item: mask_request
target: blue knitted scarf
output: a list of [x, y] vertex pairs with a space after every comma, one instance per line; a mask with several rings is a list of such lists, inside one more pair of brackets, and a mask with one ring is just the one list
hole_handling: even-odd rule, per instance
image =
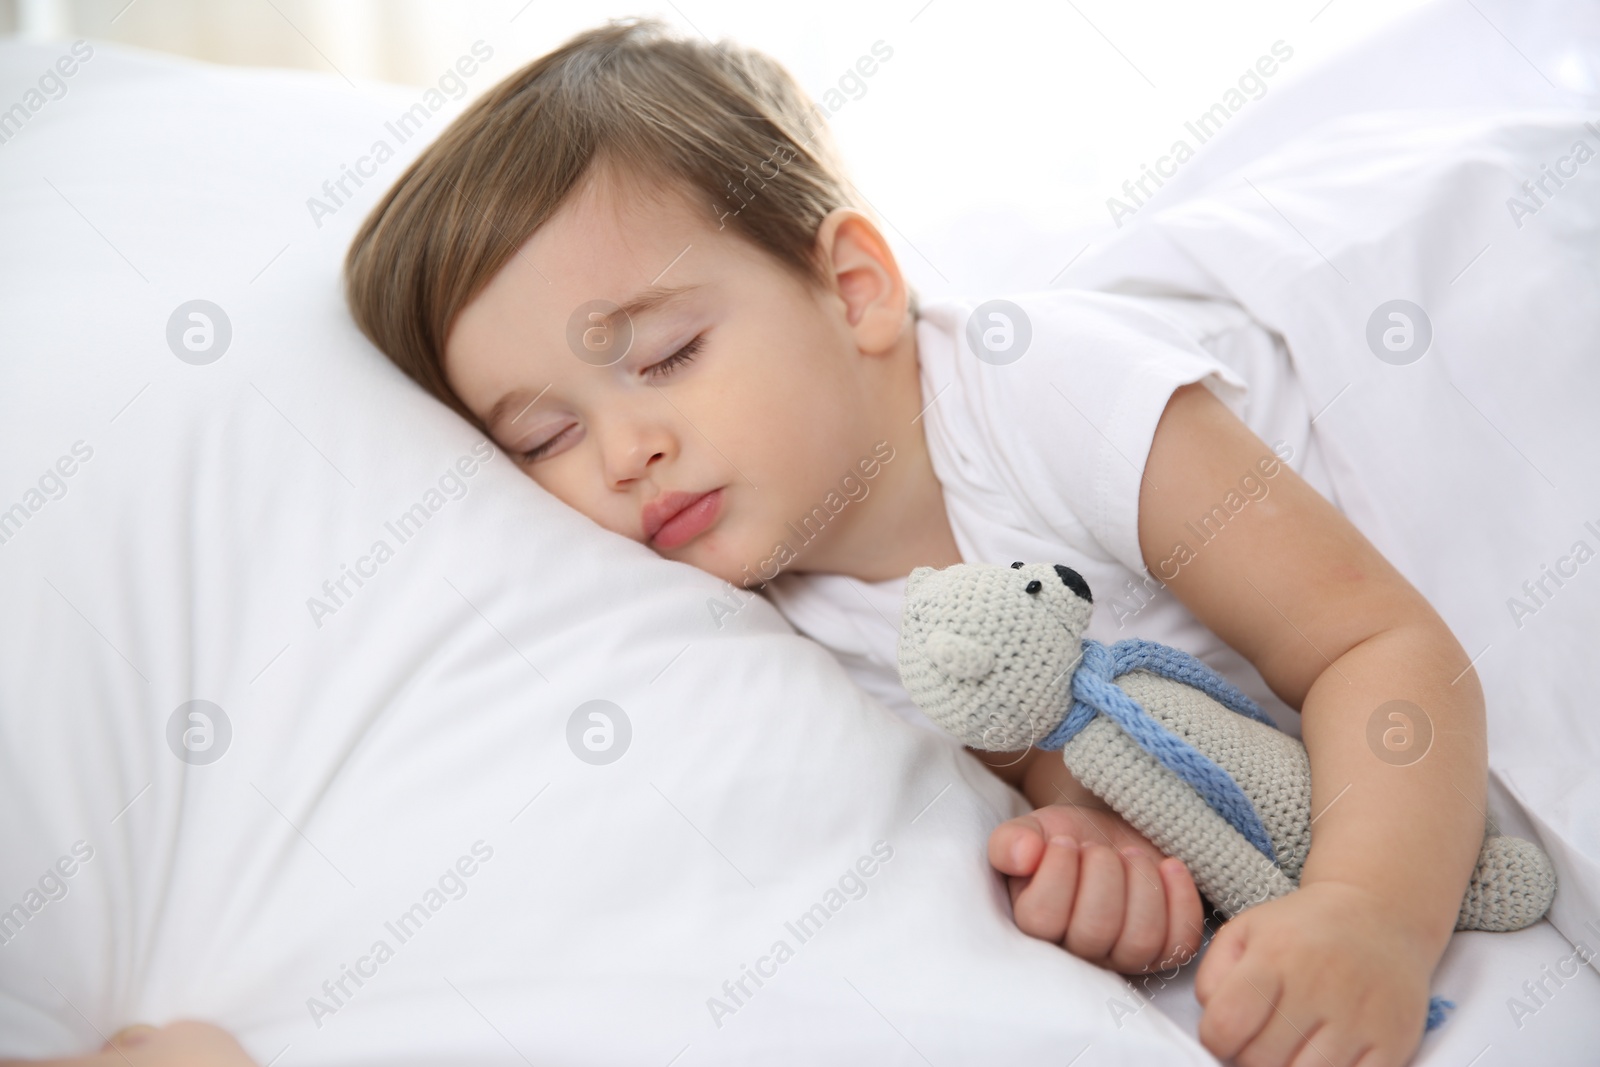
[[1066, 718], [1036, 746], [1044, 750], [1059, 750], [1098, 714], [1105, 714], [1147, 752], [1193, 788], [1219, 814], [1270, 861], [1276, 863], [1274, 846], [1249, 798], [1225, 770], [1166, 727], [1114, 683], [1114, 678], [1139, 668], [1182, 682], [1203, 692], [1235, 712], [1276, 728], [1258, 705], [1211, 668], [1183, 650], [1137, 638], [1122, 640], [1110, 646], [1086, 637], [1082, 641], [1082, 659], [1073, 676], [1071, 686], [1073, 704]]

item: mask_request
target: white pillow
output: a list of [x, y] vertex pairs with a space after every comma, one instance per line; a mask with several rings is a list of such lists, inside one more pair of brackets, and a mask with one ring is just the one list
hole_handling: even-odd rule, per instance
[[[1064, 1063], [1093, 1045], [1095, 1063], [1212, 1062], [1159, 1012], [1113, 1015], [1123, 982], [1017, 931], [983, 845], [1021, 800], [951, 742], [900, 723], [758, 599], [718, 626], [708, 605], [733, 593], [715, 578], [602, 530], [539, 489], [361, 339], [342, 304], [338, 268], [350, 234], [371, 202], [450, 116], [441, 107], [403, 147], [385, 125], [427, 97], [420, 89], [352, 91], [336, 76], [220, 69], [95, 45], [66, 78], [40, 80], [71, 47], [0, 45], [0, 107], [21, 100], [27, 116], [0, 147], [0, 275], [7, 353], [0, 375], [0, 598], [0, 995], [0, 1055], [69, 1055], [127, 1023], [199, 1016], [231, 1029], [262, 1064], [447, 1063]], [[610, 701], [626, 713], [609, 765], [578, 758], [589, 701]], [[348, 167], [373, 172], [330, 212], [308, 208]], [[510, 56], [476, 56], [474, 89], [508, 73]], [[397, 155], [360, 163], [386, 137]]]

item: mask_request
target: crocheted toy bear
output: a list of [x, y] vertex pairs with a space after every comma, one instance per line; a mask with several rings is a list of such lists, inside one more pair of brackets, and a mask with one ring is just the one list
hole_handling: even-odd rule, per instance
[[[1257, 705], [1205, 664], [1178, 649], [1134, 638], [1108, 646], [1083, 636], [1092, 612], [1092, 593], [1081, 575], [1066, 566], [1016, 563], [915, 568], [906, 581], [898, 654], [900, 678], [911, 697], [934, 721], [966, 745], [983, 750], [1060, 749], [1072, 774], [1162, 851], [1185, 861], [1198, 888], [1225, 917], [1288, 893], [1297, 886], [1311, 837], [1309, 761], [1303, 743], [1277, 729]], [[1555, 892], [1551, 862], [1535, 844], [1517, 838], [1487, 835], [1455, 928], [1509, 932], [1542, 918]]]

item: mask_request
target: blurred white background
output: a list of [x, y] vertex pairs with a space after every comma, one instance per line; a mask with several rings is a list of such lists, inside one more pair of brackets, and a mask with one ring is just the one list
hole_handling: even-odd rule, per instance
[[[890, 229], [904, 268], [926, 299], [989, 288], [1044, 288], [1109, 220], [1107, 200], [1185, 135], [1184, 125], [1214, 104], [1279, 40], [1293, 53], [1264, 84], [1270, 94], [1361, 36], [1423, 4], [1423, 0], [1007, 0], [818, 0], [802, 5], [755, 4], [728, 0], [642, 0], [638, 6], [602, 0], [120, 0], [0, 0], [0, 31], [36, 39], [88, 37], [230, 64], [300, 67], [347, 79], [429, 84], [480, 38], [495, 50], [494, 63], [468, 87], [472, 95], [582, 29], [614, 16], [653, 13], [689, 33], [736, 39], [774, 55], [817, 99], [880, 40], [894, 53], [831, 121], [855, 183]], [[1030, 227], [1033, 240], [1005, 239], [1018, 227]]]

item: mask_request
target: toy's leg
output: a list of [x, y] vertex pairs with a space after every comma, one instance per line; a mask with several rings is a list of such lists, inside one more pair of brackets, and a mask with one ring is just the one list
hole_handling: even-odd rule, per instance
[[1549, 859], [1538, 846], [1523, 839], [1503, 836], [1488, 836], [1485, 840], [1457, 921], [1456, 929], [1504, 932], [1521, 929], [1534, 923], [1544, 915], [1552, 902], [1556, 886], [1555, 874]]

